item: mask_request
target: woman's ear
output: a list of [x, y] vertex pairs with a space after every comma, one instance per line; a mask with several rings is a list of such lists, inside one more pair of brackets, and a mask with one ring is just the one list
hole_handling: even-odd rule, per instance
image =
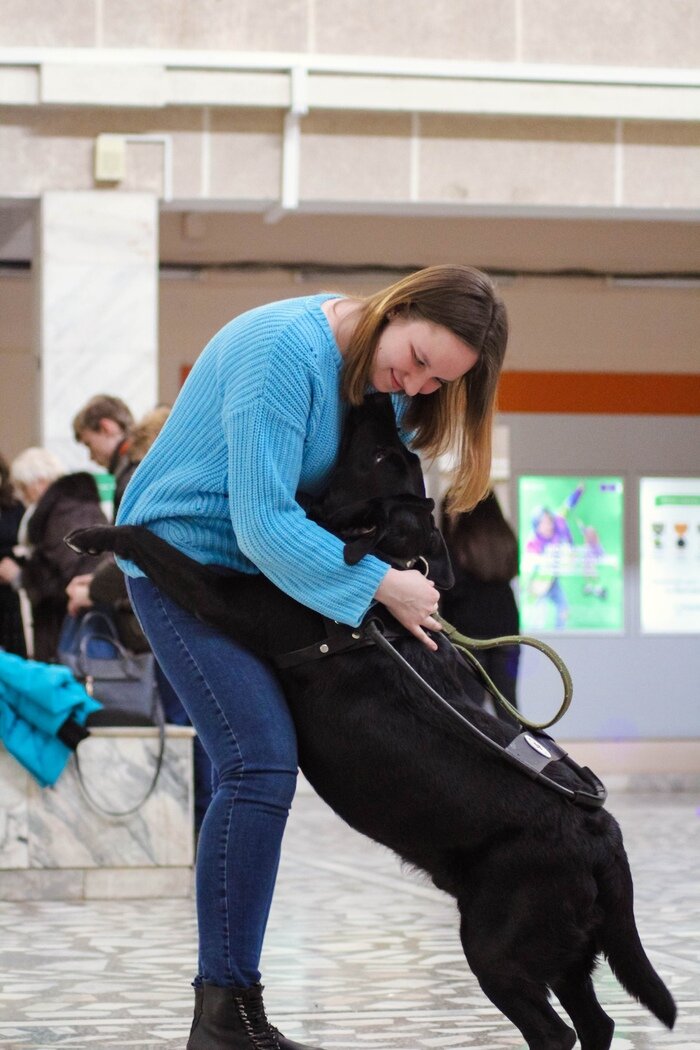
[[388, 323], [393, 320], [406, 320], [409, 318], [411, 311], [411, 303], [405, 303], [391, 308], [387, 311], [385, 319], [386, 323]]

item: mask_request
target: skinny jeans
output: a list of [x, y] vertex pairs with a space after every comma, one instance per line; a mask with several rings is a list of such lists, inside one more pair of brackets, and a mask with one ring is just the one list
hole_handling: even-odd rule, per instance
[[212, 763], [212, 797], [200, 828], [196, 861], [196, 899], [199, 937], [199, 971], [194, 984], [204, 981], [221, 986], [249, 987], [260, 980], [259, 961], [279, 863], [282, 837], [296, 785], [297, 753], [293, 722], [279, 682], [269, 666], [221, 632], [205, 624], [163, 594], [148, 578], [126, 578], [131, 603], [157, 660], [182, 703]]

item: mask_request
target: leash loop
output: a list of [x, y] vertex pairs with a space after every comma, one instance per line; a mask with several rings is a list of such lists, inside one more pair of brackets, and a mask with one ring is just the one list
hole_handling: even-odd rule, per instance
[[[538, 639], [524, 635], [511, 635], [488, 639], [473, 639], [465, 636], [438, 614], [436, 617], [443, 627], [443, 634], [456, 649], [465, 657], [480, 676], [495, 699], [516, 721], [527, 728], [539, 730], [548, 728], [560, 720], [569, 708], [573, 694], [573, 682], [568, 668], [557, 652], [550, 646]], [[562, 680], [564, 687], [564, 696], [561, 704], [555, 715], [547, 721], [539, 723], [525, 717], [505, 698], [495, 685], [471, 649], [489, 649], [518, 644], [531, 646], [544, 654], [554, 665]]]

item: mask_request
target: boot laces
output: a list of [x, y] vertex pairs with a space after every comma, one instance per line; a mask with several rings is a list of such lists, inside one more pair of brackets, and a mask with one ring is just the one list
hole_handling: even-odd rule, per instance
[[248, 1001], [238, 996], [234, 996], [234, 1001], [243, 1026], [254, 1050], [280, 1050], [277, 1030], [271, 1026], [267, 1018], [262, 998]]

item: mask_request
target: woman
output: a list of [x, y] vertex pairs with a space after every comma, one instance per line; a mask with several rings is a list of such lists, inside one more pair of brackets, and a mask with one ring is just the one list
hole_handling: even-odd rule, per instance
[[64, 535], [76, 528], [105, 523], [96, 484], [92, 475], [86, 472], [65, 474], [61, 461], [45, 448], [29, 448], [14, 458], [11, 467], [11, 479], [27, 509], [20, 528], [20, 541], [26, 545], [27, 553], [22, 562], [6, 557], [0, 561], [0, 580], [25, 591], [31, 605], [34, 642], [34, 659], [44, 662], [55, 662], [60, 629], [67, 610], [66, 586], [75, 575], [87, 571], [91, 561], [90, 555], [78, 555], [64, 544]]
[[[445, 619], [469, 638], [484, 639], [519, 633], [519, 612], [510, 581], [518, 574], [518, 549], [517, 538], [504, 516], [494, 492], [490, 492], [471, 512], [444, 515], [443, 533], [453, 566], [456, 585], [442, 597], [441, 611]], [[516, 708], [516, 685], [519, 657], [519, 645], [511, 645], [488, 650], [477, 650], [477, 657], [494, 684], [511, 704]], [[494, 709], [500, 718], [513, 724], [518, 724], [497, 701]]]
[[[9, 474], [9, 467], [4, 457], [0, 454], [0, 561], [11, 556], [18, 541], [19, 526], [24, 513], [24, 506], [15, 497]], [[18, 592], [8, 582], [0, 582], [0, 648], [23, 657], [27, 656]]]
[[[371, 556], [347, 567], [339, 540], [305, 518], [295, 494], [322, 490], [336, 459], [345, 408], [371, 389], [395, 394], [398, 412], [413, 447], [432, 455], [456, 447], [460, 465], [454, 491], [457, 508], [468, 507], [481, 497], [488, 483], [494, 394], [508, 336], [505, 310], [486, 275], [464, 266], [438, 266], [425, 269], [364, 300], [324, 294], [269, 304], [241, 315], [215, 335], [195, 365], [163, 429], [127, 488], [118, 517], [119, 524], [143, 524], [195, 559], [267, 575], [278, 587], [323, 615], [356, 626], [374, 600], [383, 603], [406, 628], [433, 650], [437, 646], [426, 631], [436, 630], [437, 588], [417, 571], [399, 571]], [[255, 1047], [309, 1050], [277, 1033], [267, 1022], [261, 996], [259, 958], [278, 865], [282, 835], [295, 787], [297, 764], [294, 726], [272, 670], [234, 642], [187, 613], [161, 593], [132, 565], [126, 565], [130, 598], [158, 660], [188, 712], [215, 768], [216, 789], [200, 831], [197, 864], [199, 971], [195, 981], [195, 1015], [187, 1050], [251, 1050]]]

